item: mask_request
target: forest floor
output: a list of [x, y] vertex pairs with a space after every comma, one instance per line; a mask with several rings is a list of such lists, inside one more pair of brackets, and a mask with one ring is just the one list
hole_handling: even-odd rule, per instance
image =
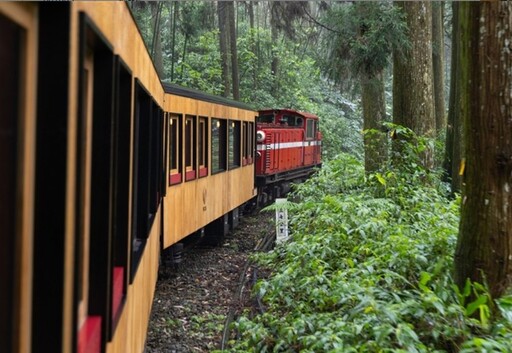
[[254, 253], [257, 243], [269, 233], [274, 232], [273, 212], [257, 212], [253, 214], [240, 217], [239, 225], [218, 247], [209, 247], [199, 244], [184, 253], [182, 263], [171, 266], [161, 266], [148, 331], [145, 353], [187, 353], [208, 352], [220, 348], [226, 319], [230, 310], [240, 312], [245, 308], [250, 308], [254, 303], [250, 296], [248, 285], [244, 287], [242, 300], [234, 293], [239, 291], [240, 275], [250, 254]]

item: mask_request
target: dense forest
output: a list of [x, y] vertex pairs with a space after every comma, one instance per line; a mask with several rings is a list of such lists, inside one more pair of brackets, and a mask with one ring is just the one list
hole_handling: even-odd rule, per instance
[[259, 315], [242, 317], [237, 323], [241, 338], [231, 343], [230, 350], [243, 352], [512, 352], [512, 206], [512, 1], [469, 2], [391, 1], [370, 2], [304, 1], [132, 1], [131, 6], [161, 79], [249, 103], [256, 109], [279, 107], [309, 111], [321, 117], [324, 165], [314, 178], [296, 188], [287, 206], [292, 214], [292, 241], [258, 258], [260, 264], [273, 274], [259, 283], [255, 295], [260, 296], [266, 310]]

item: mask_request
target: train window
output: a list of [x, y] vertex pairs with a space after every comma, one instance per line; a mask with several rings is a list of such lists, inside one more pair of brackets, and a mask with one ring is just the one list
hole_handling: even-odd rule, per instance
[[130, 164], [130, 155], [132, 84], [132, 76], [120, 58], [116, 56], [115, 71], [114, 131], [113, 150], [113, 171], [114, 175], [112, 179], [114, 192], [113, 194], [112, 233], [113, 238], [111, 276], [112, 289], [111, 302], [112, 322], [110, 336], [111, 337], [120, 316], [126, 293], [128, 273], [127, 269], [128, 257], [129, 222]]
[[161, 174], [161, 181], [160, 179], [161, 184], [162, 196], [166, 197], [167, 187], [167, 175], [168, 165], [167, 163], [169, 159], [169, 115], [167, 112], [163, 112], [162, 126], [161, 128], [164, 134], [162, 149], [162, 153]]
[[257, 122], [260, 123], [274, 123], [274, 114], [264, 114], [257, 117]]
[[196, 117], [187, 115], [185, 119], [185, 181], [194, 180], [196, 177], [196, 148], [195, 150], [196, 142]]
[[0, 224], [2, 228], [0, 235], [1, 242], [0, 253], [0, 300], [0, 341], [7, 351], [12, 351], [11, 344], [12, 323], [9, 319], [13, 317], [14, 292], [9, 290], [13, 288], [13, 277], [15, 261], [14, 257], [15, 247], [15, 221], [17, 212], [16, 201], [16, 184], [18, 129], [18, 119], [21, 118], [19, 109], [20, 105], [20, 72], [22, 68], [22, 53], [21, 48], [23, 29], [0, 14], [0, 63], [0, 77], [3, 77], [0, 81], [0, 164], [2, 168], [0, 175]]
[[86, 323], [89, 311], [88, 309], [90, 246], [90, 208], [85, 206], [90, 203], [91, 187], [91, 178], [90, 167], [92, 150], [85, 146], [91, 146], [92, 133], [91, 124], [93, 117], [93, 107], [94, 61], [93, 54], [89, 48], [84, 56], [82, 67], [81, 100], [81, 112], [78, 141], [77, 145], [78, 149], [77, 169], [78, 173], [77, 217], [80, 221], [77, 230], [77, 247], [78, 261], [77, 280], [78, 286], [77, 290], [78, 304], [78, 328], [82, 327]]
[[249, 151], [248, 156], [249, 164], [252, 164], [254, 160], [255, 142], [255, 126], [254, 122], [250, 122], [248, 128], [249, 126], [249, 134], [248, 132], [249, 144], [248, 142]]
[[181, 182], [181, 173], [182, 169], [181, 165], [182, 161], [181, 148], [182, 133], [181, 126], [182, 116], [177, 114], [170, 114], [169, 119], [169, 185], [173, 185]]
[[198, 141], [198, 155], [199, 173], [199, 177], [203, 177], [208, 175], [208, 157], [207, 159], [208, 153], [208, 119], [205, 117], [199, 117]]
[[226, 157], [226, 150], [227, 128], [227, 124], [226, 120], [216, 119], [218, 118], [213, 118], [211, 122], [211, 164], [212, 174], [221, 172], [227, 170]]
[[228, 145], [229, 167], [231, 170], [241, 165], [240, 159], [241, 155], [241, 133], [240, 129], [241, 125], [240, 121], [230, 121], [229, 124]]
[[[23, 331], [23, 339], [31, 339], [29, 351], [33, 353], [63, 351], [63, 341], [72, 332], [74, 340], [77, 334], [76, 315], [78, 310], [76, 296], [72, 303], [74, 321], [69, 323], [70, 315], [54, 315], [68, 306], [62, 304], [73, 298], [71, 294], [76, 283], [69, 280], [69, 275], [76, 279], [77, 273], [70, 273], [63, 265], [72, 253], [73, 248], [66, 245], [74, 243], [78, 246], [77, 239], [71, 239], [77, 234], [68, 227], [79, 222], [75, 212], [76, 206], [69, 203], [77, 199], [79, 184], [70, 178], [78, 176], [78, 171], [69, 162], [78, 160], [78, 155], [70, 155], [76, 148], [69, 149], [71, 143], [78, 145], [75, 126], [81, 121], [81, 114], [71, 120], [69, 116], [70, 106], [75, 106], [76, 97], [70, 97], [70, 92], [74, 92], [80, 72], [75, 72], [70, 75], [70, 44], [76, 42], [76, 38], [71, 38], [69, 29], [70, 23], [70, 5], [62, 2], [62, 6], [39, 6], [37, 10], [37, 44], [37, 120], [35, 145], [33, 151], [36, 161], [36, 173], [34, 189], [34, 205], [33, 239], [33, 272], [32, 301], [32, 325], [30, 330]], [[1, 29], [0, 43], [7, 34]], [[67, 325], [67, 334], [62, 331], [63, 324]], [[30, 108], [31, 104], [25, 104], [23, 108]], [[82, 72], [83, 67], [73, 66]], [[76, 190], [69, 189], [74, 183]], [[8, 64], [2, 61], [2, 65]]]
[[134, 146], [133, 165], [133, 202], [132, 235], [132, 259], [130, 279], [132, 282], [144, 249], [149, 230], [154, 217], [150, 212], [150, 177], [151, 143], [152, 101], [149, 95], [137, 79], [135, 87]]
[[243, 122], [242, 125], [242, 154], [243, 152], [242, 159], [242, 165], [244, 166], [248, 164], [249, 144], [249, 133], [248, 122]]
[[149, 161], [149, 210], [150, 214], [155, 214], [160, 203], [160, 194], [161, 194], [159, 178], [159, 172], [161, 169], [161, 160], [162, 144], [161, 123], [163, 119], [163, 111], [158, 106], [155, 101], [151, 100], [150, 109], [150, 125], [149, 138], [150, 142]]
[[98, 353], [108, 340], [112, 325], [112, 300], [113, 296], [111, 278], [113, 269], [112, 256], [113, 229], [112, 216], [114, 210], [115, 186], [113, 182], [116, 162], [115, 147], [115, 122], [114, 113], [116, 108], [114, 70], [115, 59], [111, 46], [107, 44], [86, 17], [82, 15], [81, 39], [79, 62], [79, 101], [77, 145], [77, 219], [77, 250], [79, 264], [77, 274], [79, 287], [77, 304], [79, 336], [77, 341], [79, 346], [78, 350], [84, 349], [82, 339], [94, 331], [102, 340], [90, 351]]
[[306, 134], [306, 138], [309, 139], [314, 139], [316, 134], [316, 127], [315, 120], [311, 119], [307, 119]]

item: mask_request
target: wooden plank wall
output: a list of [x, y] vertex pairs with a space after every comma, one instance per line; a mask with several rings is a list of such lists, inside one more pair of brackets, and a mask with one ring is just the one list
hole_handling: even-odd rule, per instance
[[[162, 107], [164, 100], [164, 93], [158, 76], [141, 37], [125, 2], [72, 2], [72, 38], [78, 39], [79, 33], [79, 14], [82, 10], [99, 29], [106, 41], [110, 43], [114, 53], [120, 56], [132, 72], [133, 78], [137, 78], [148, 91], [156, 102]], [[161, 209], [156, 213], [156, 219], [151, 230], [134, 280], [127, 290], [126, 302], [113, 338], [107, 345], [107, 353], [139, 353], [143, 352], [154, 292], [157, 279], [159, 254], [160, 250], [160, 230]], [[70, 93], [70, 100], [72, 107], [70, 116], [76, 116], [77, 78], [72, 78], [73, 88]], [[72, 40], [73, 46], [71, 56], [72, 64], [72, 74], [77, 71], [78, 49], [76, 41]], [[72, 181], [74, 176], [73, 171], [70, 175]], [[70, 324], [71, 328], [76, 326]]]
[[[165, 214], [166, 231], [164, 235], [164, 248], [168, 247], [201, 228], [252, 198], [255, 194], [253, 179], [254, 175], [254, 164], [211, 175], [211, 145], [208, 149], [209, 176], [167, 187], [167, 195], [164, 206]], [[256, 112], [228, 106], [203, 102], [179, 96], [167, 94], [165, 100], [165, 110], [172, 113], [196, 116], [208, 117], [208, 140], [211, 144], [211, 134], [210, 127], [212, 118], [229, 119], [254, 122]], [[239, 144], [241, 149], [244, 144]]]

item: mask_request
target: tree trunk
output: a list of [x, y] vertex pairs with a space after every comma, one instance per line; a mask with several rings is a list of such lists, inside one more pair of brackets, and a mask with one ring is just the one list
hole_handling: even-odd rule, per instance
[[433, 67], [435, 111], [436, 129], [438, 133], [442, 131], [446, 128], [445, 94], [444, 93], [444, 36], [443, 13], [444, 2], [434, 1], [432, 4], [432, 27], [433, 45], [432, 49], [433, 57]]
[[171, 74], [170, 72], [171, 78], [171, 82], [174, 82], [174, 77], [175, 79], [174, 72], [175, 62], [177, 62], [177, 56], [175, 48], [176, 40], [176, 33], [178, 17], [178, 2], [175, 2], [173, 6], [173, 17], [171, 31], [172, 35], [171, 46]]
[[[393, 74], [393, 111], [394, 123], [410, 128], [419, 136], [435, 137], [435, 124], [432, 73], [432, 22], [431, 1], [399, 1], [395, 4], [400, 7], [406, 16], [406, 21], [409, 31], [409, 37], [411, 45], [410, 49], [406, 51], [404, 55], [394, 55]], [[425, 168], [433, 168], [433, 151], [426, 151], [424, 158]]]
[[460, 43], [459, 2], [452, 2], [452, 42], [450, 84], [450, 93], [449, 100], [448, 121], [446, 127], [446, 133], [445, 154], [443, 166], [446, 176], [445, 180], [451, 182], [452, 192], [460, 192], [461, 188], [461, 179], [459, 173], [459, 168], [461, 161], [462, 131], [461, 114], [461, 76], [460, 55]]
[[232, 84], [233, 100], [240, 100], [239, 85], [239, 70], [238, 61], [237, 44], [236, 25], [235, 16], [234, 1], [229, 1], [226, 5], [228, 9], [229, 33], [230, 46], [231, 62]]
[[271, 30], [271, 38], [272, 44], [271, 53], [272, 57], [271, 68], [271, 75], [273, 76], [274, 80], [271, 90], [273, 95], [278, 94], [279, 90], [278, 75], [279, 63], [279, 59], [276, 46], [278, 39], [278, 27], [277, 29], [278, 16], [276, 13], [276, 9], [277, 5], [272, 1], [269, 5], [271, 9], [271, 16], [270, 20]]
[[161, 35], [160, 26], [161, 14], [164, 2], [150, 2], [151, 6], [152, 19], [153, 31], [153, 35], [151, 49], [151, 54], [157, 71], [160, 77], [163, 77], [164, 70], [163, 65], [163, 60], [161, 40]]
[[486, 282], [493, 298], [500, 297], [510, 287], [512, 276], [512, 102], [512, 55], [510, 49], [510, 38], [512, 38], [512, 1], [493, 1], [491, 2], [460, 2], [462, 28], [468, 35], [469, 40], [462, 42], [462, 60], [460, 64], [469, 77], [462, 89], [464, 110], [464, 127], [466, 163], [462, 201], [460, 231], [455, 254], [455, 282], [462, 288], [467, 278], [482, 283]]
[[224, 91], [223, 96], [228, 97], [230, 93], [229, 63], [228, 37], [227, 16], [227, 6], [225, 1], [218, 1], [217, 4], [219, 27], [219, 44], [221, 57], [222, 79], [224, 86]]
[[385, 89], [383, 75], [381, 72], [371, 77], [365, 76], [361, 77], [362, 99], [362, 105], [365, 135], [364, 137], [365, 153], [365, 168], [366, 172], [373, 172], [379, 170], [383, 165], [387, 158], [387, 138], [386, 133], [382, 131], [382, 126], [385, 116]]

